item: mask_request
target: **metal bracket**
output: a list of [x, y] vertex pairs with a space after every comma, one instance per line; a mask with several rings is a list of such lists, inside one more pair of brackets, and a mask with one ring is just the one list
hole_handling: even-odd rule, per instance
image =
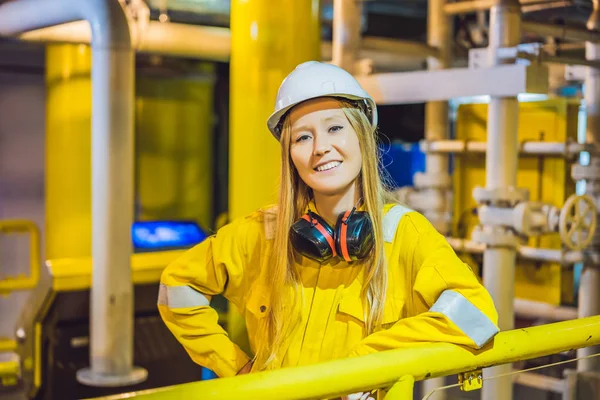
[[462, 391], [469, 391], [478, 390], [482, 388], [483, 384], [483, 378], [482, 369], [471, 371], [458, 374], [458, 382]]

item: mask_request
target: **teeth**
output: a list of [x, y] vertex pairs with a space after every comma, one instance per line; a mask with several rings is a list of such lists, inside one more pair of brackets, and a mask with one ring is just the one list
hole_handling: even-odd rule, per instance
[[338, 161], [334, 161], [320, 166], [315, 169], [320, 172], [328, 170], [336, 167], [342, 163]]

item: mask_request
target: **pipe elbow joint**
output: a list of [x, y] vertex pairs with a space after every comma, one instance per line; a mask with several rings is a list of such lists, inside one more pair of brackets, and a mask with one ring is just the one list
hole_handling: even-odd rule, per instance
[[92, 46], [96, 48], [113, 49], [131, 49], [131, 36], [128, 21], [121, 3], [117, 0], [86, 0], [84, 1], [76, 1], [76, 4], [79, 8], [82, 18], [88, 21], [90, 25], [92, 35], [91, 40]]

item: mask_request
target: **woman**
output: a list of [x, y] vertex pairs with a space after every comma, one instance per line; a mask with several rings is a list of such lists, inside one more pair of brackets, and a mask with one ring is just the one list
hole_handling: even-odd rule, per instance
[[[269, 118], [268, 127], [281, 144], [282, 154], [280, 195], [278, 206], [257, 211], [220, 229], [217, 234], [188, 251], [166, 268], [162, 276], [158, 305], [165, 323], [196, 362], [222, 377], [255, 371], [307, 364], [409, 346], [417, 342], [449, 342], [480, 349], [497, 333], [497, 315], [491, 298], [468, 266], [459, 259], [445, 240], [423, 216], [388, 199], [379, 174], [375, 135], [377, 112], [374, 102], [350, 74], [334, 66], [316, 62], [300, 64], [284, 81], [278, 93], [275, 113]], [[253, 354], [245, 354], [227, 335], [217, 323], [217, 313], [209, 306], [211, 297], [221, 293], [244, 314]]]

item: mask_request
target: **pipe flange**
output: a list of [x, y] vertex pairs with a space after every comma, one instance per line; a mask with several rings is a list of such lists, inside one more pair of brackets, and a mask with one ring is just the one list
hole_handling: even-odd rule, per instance
[[529, 191], [525, 188], [506, 187], [490, 189], [481, 187], [475, 187], [473, 191], [473, 196], [479, 205], [487, 205], [506, 206], [511, 207], [520, 202], [527, 201], [529, 200]]
[[480, 225], [475, 227], [472, 233], [472, 240], [479, 243], [483, 243], [490, 247], [494, 247], [515, 248], [524, 243], [523, 240], [512, 231], [512, 230], [497, 226], [484, 226]]
[[571, 170], [571, 175], [574, 180], [600, 180], [600, 166], [591, 164], [586, 166], [579, 164], [573, 164]]
[[448, 174], [436, 173], [438, 174], [430, 173], [423, 173], [417, 172], [414, 176], [414, 186], [419, 189], [449, 189], [451, 186], [451, 179]]

